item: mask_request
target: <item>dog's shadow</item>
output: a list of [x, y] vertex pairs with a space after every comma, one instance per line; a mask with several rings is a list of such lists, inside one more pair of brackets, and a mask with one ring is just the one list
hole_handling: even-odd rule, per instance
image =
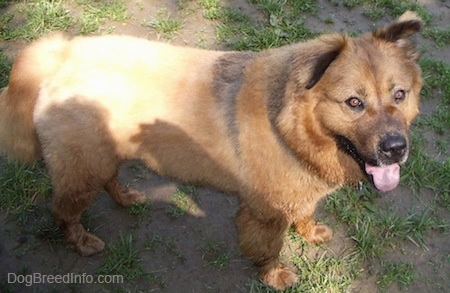
[[[168, 292], [176, 292], [184, 290], [201, 291], [206, 287], [234, 290], [238, 287], [245, 288], [250, 278], [256, 279], [256, 270], [251, 263], [242, 256], [239, 249], [238, 232], [234, 222], [235, 215], [239, 208], [239, 198], [233, 194], [227, 194], [194, 181], [183, 182], [171, 177], [157, 174], [140, 161], [135, 160], [124, 162], [119, 172], [121, 181], [130, 187], [145, 193], [149, 207], [143, 214], [133, 215], [115, 204], [106, 194], [102, 194], [87, 213], [95, 213], [100, 210], [102, 214], [88, 225], [97, 231], [94, 232], [112, 246], [123, 235], [134, 235], [134, 245], [147, 272], [155, 272], [166, 280], [165, 285]], [[142, 125], [140, 133], [132, 138], [139, 144], [140, 152], [144, 158], [155, 160], [157, 165], [163, 165], [174, 173], [185, 173], [196, 176], [193, 172], [211, 172], [222, 175], [217, 181], [233, 182], [234, 178], [216, 159], [211, 157], [200, 144], [195, 141], [180, 128], [167, 122], [158, 120], [154, 123]], [[155, 141], [155, 137], [164, 137], [164, 143]], [[186, 148], [189, 152], [179, 151], [180, 147]], [[183, 163], [193, 165], [185, 167]], [[158, 283], [151, 286], [158, 287]]]
[[[93, 258], [99, 267], [108, 255], [110, 247], [116, 245], [124, 235], [133, 235], [132, 249], [137, 251], [145, 272], [151, 274], [154, 280], [150, 283], [145, 277], [133, 281], [137, 288], [143, 283], [148, 283], [145, 288], [170, 292], [181, 292], [187, 289], [193, 292], [201, 292], [206, 288], [231, 292], [239, 288], [245, 291], [251, 279], [257, 279], [257, 269], [241, 253], [239, 248], [238, 231], [234, 221], [235, 215], [239, 208], [239, 198], [225, 194], [211, 188], [193, 185], [187, 185], [167, 177], [161, 176], [148, 169], [142, 164], [133, 161], [124, 164], [120, 171], [120, 177], [125, 183], [132, 182], [132, 187], [146, 194], [149, 202], [147, 210], [140, 215], [131, 214], [129, 208], [124, 209], [120, 207], [106, 194], [101, 194], [86, 214], [101, 213], [88, 223], [88, 227], [95, 229], [95, 233], [107, 242], [107, 249]], [[75, 252], [68, 252], [71, 256]]]

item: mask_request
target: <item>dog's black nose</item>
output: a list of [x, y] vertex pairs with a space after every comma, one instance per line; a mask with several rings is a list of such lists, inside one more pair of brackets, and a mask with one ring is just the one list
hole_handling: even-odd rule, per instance
[[386, 137], [381, 141], [380, 145], [380, 149], [383, 155], [392, 160], [399, 161], [405, 154], [407, 150], [407, 142], [404, 136], [403, 136], [399, 134], [393, 134], [395, 135], [390, 135]]

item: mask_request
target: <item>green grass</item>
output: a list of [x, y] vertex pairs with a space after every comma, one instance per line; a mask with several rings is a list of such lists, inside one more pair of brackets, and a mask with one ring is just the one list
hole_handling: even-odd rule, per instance
[[151, 216], [149, 212], [150, 212], [151, 208], [151, 204], [150, 202], [146, 202], [144, 203], [137, 203], [130, 206], [126, 207], [126, 210], [129, 214], [137, 217], [136, 226], [140, 226], [144, 221], [148, 220]]
[[428, 11], [415, 0], [343, 0], [343, 5], [349, 9], [352, 9], [359, 6], [363, 5], [364, 10], [364, 14], [373, 20], [379, 20], [387, 10], [395, 17], [399, 16], [405, 12], [409, 10], [415, 11], [421, 16], [423, 20], [427, 23], [431, 20], [432, 16]]
[[9, 76], [9, 73], [11, 69], [11, 62], [0, 50], [0, 90], [7, 85]]
[[250, 2], [254, 4], [262, 10], [269, 17], [273, 15], [280, 16], [285, 15], [291, 18], [297, 17], [303, 13], [316, 13], [318, 8], [316, 1], [310, 0], [298, 0], [294, 1], [276, 0], [250, 0]]
[[0, 8], [6, 7], [7, 6], [12, 2], [14, 1], [12, 0], [0, 0]]
[[[297, 267], [299, 278], [299, 283], [285, 291], [291, 293], [315, 292], [319, 293], [324, 292], [346, 292], [350, 284], [357, 278], [361, 271], [362, 262], [357, 255], [353, 253], [349, 253], [345, 255], [336, 255], [329, 251], [320, 250], [313, 259], [303, 254], [296, 254], [290, 259], [290, 263]], [[248, 285], [248, 292], [279, 292], [256, 280], [251, 280]], [[305, 247], [310, 250], [315, 248]]]
[[335, 22], [334, 17], [331, 13], [330, 15], [328, 15], [324, 21], [326, 24], [333, 24]]
[[144, 216], [147, 211], [151, 208], [151, 204], [149, 203], [137, 203], [127, 207], [126, 210], [127, 210], [129, 214], [140, 217]]
[[143, 277], [145, 274], [144, 268], [137, 251], [134, 247], [134, 236], [130, 234], [128, 235], [120, 235], [117, 241], [114, 243], [109, 244], [106, 250], [106, 257], [101, 267], [97, 271], [98, 274], [103, 275], [121, 275], [125, 278], [130, 281]]
[[0, 16], [0, 39], [8, 39], [12, 38], [12, 34], [11, 30], [8, 25], [10, 22], [14, 17], [15, 16], [11, 13], [7, 12], [1, 15]]
[[[386, 252], [391, 250], [392, 247], [401, 247], [404, 241], [410, 241], [422, 249], [427, 250], [426, 237], [427, 233], [439, 227], [447, 230], [449, 223], [441, 223], [439, 218], [435, 215], [432, 209], [426, 208], [419, 210], [412, 209], [404, 215], [393, 207], [384, 207], [376, 204], [377, 197], [373, 190], [365, 188], [360, 191], [350, 188], [344, 188], [326, 199], [325, 209], [336, 216], [336, 218], [347, 226], [348, 236], [354, 240], [354, 249], [352, 259], [361, 266], [363, 262], [368, 262], [376, 264], [378, 260], [383, 259]], [[382, 285], [388, 281], [387, 276], [379, 275]], [[352, 268], [348, 268], [343, 271], [347, 271]], [[393, 279], [400, 283], [402, 281]]]
[[342, 2], [345, 7], [350, 8], [350, 9], [362, 4], [363, 3], [367, 0], [343, 0]]
[[403, 263], [387, 263], [383, 263], [383, 272], [378, 282], [377, 283], [379, 287], [384, 292], [391, 284], [396, 283], [399, 285], [400, 289], [403, 289], [413, 283], [415, 279], [415, 272], [414, 268], [411, 264]]
[[14, 162], [9, 163], [3, 163], [0, 175], [0, 210], [16, 218], [19, 224], [23, 225], [27, 222], [29, 217], [36, 209], [38, 205], [38, 201], [47, 198], [51, 195], [51, 190], [50, 179], [40, 163], [29, 165]]
[[219, 0], [196, 0], [199, 5], [203, 10], [203, 16], [207, 19], [211, 20], [218, 19], [221, 13], [222, 8]]
[[123, 22], [130, 18], [129, 17], [126, 6], [126, 1], [122, 0], [104, 1], [91, 1], [84, 0], [76, 2], [84, 9], [80, 16], [78, 20], [78, 26], [80, 27], [78, 33], [84, 35], [95, 33], [101, 31], [111, 32], [115, 29], [112, 27], [104, 27], [104, 24], [108, 21], [112, 21]]
[[[411, 149], [411, 158], [403, 168], [402, 181], [415, 190], [420, 190], [420, 188], [426, 188], [431, 190], [437, 194], [440, 202], [444, 206], [450, 211], [450, 187], [448, 183], [450, 179], [450, 158], [445, 159], [443, 162], [437, 161], [429, 156], [429, 155], [425, 149], [423, 136], [418, 131], [413, 133], [413, 141]], [[446, 144], [448, 150], [448, 144]]]
[[[172, 266], [176, 266], [182, 264], [186, 261], [186, 257], [178, 250], [175, 244], [175, 240], [164, 236], [165, 235], [154, 233], [152, 234], [146, 234], [144, 238], [143, 244], [143, 248], [146, 253], [152, 253], [157, 255], [158, 257], [162, 255], [164, 259], [168, 262], [170, 261]], [[161, 287], [161, 282], [157, 282]], [[156, 279], [159, 280], [159, 278]]]
[[149, 251], [152, 251], [161, 250], [161, 248], [166, 252], [164, 253], [172, 252], [174, 251], [174, 247], [175, 247], [173, 240], [169, 240], [158, 234], [155, 234], [151, 235], [146, 235], [145, 237], [144, 244], [144, 248]]
[[385, 7], [382, 6], [382, 7], [371, 5], [365, 5], [364, 8], [364, 14], [373, 20], [378, 20], [382, 18], [385, 14]]
[[17, 38], [24, 39], [29, 41], [32, 40], [56, 30], [63, 31], [68, 31], [73, 25], [75, 21], [68, 11], [65, 7], [63, 1], [50, 1], [41, 0], [37, 1], [33, 1], [27, 4], [23, 4], [18, 11], [26, 16], [26, 22], [22, 26], [10, 30], [6, 37], [6, 39], [12, 38], [17, 39]]
[[215, 241], [208, 237], [204, 237], [203, 242], [206, 244], [202, 248], [202, 257], [207, 265], [211, 265], [219, 269], [223, 269], [229, 265], [231, 257], [227, 249], [227, 245], [222, 241]]
[[300, 284], [296, 286], [294, 292], [344, 292], [358, 274], [358, 269], [360, 264], [358, 260], [354, 255], [350, 254], [346, 256], [339, 256], [333, 255], [330, 253], [324, 252], [318, 256], [318, 258], [312, 261], [304, 255], [294, 257], [293, 262], [297, 267], [299, 271]]
[[450, 44], [450, 27], [445, 29], [438, 28], [434, 27], [430, 28], [425, 28], [423, 32], [423, 36], [427, 38], [429, 38], [433, 40], [439, 48], [443, 48], [448, 45]]
[[[0, 37], [5, 40], [18, 39], [23, 39], [30, 41], [54, 31], [66, 31], [75, 30], [77, 34], [87, 35], [87, 34], [104, 32], [109, 33], [113, 31], [114, 27], [109, 25], [105, 27], [105, 23], [109, 21], [123, 22], [130, 18], [126, 6], [126, 1], [122, 0], [100, 1], [94, 1], [82, 0], [74, 1], [74, 4], [82, 11], [76, 16], [71, 9], [66, 8], [71, 2], [59, 0], [54, 1], [38, 0], [23, 3], [17, 4], [17, 11], [16, 15], [8, 13], [0, 17]], [[11, 23], [15, 16], [21, 18], [25, 18], [25, 22], [17, 27], [11, 27]]]
[[423, 73], [424, 85], [423, 89], [421, 93], [423, 98], [427, 99], [440, 98], [440, 106], [450, 106], [450, 65], [442, 61], [430, 58], [425, 58], [420, 61], [420, 65], [422, 69]]
[[166, 9], [159, 9], [156, 14], [156, 15], [152, 20], [148, 21], [144, 21], [142, 24], [151, 28], [165, 38], [170, 39], [174, 37], [176, 33], [180, 31], [183, 27], [183, 23], [180, 19], [176, 17], [171, 15]]
[[56, 224], [50, 208], [50, 198], [52, 190], [49, 177], [41, 163], [37, 163], [30, 165], [14, 162], [8, 162], [2, 161], [0, 170], [0, 210], [11, 220], [15, 223], [16, 229], [9, 231], [11, 237], [19, 238], [19, 244], [12, 252], [18, 259], [23, 257], [44, 243], [49, 243], [50, 245], [61, 244], [65, 237]]
[[[264, 23], [255, 23], [247, 16], [235, 9], [225, 9], [221, 15], [222, 24], [218, 28], [216, 34], [217, 40], [221, 43], [234, 50], [246, 50], [259, 51], [270, 48], [277, 47], [295, 42], [310, 39], [316, 35], [304, 26], [304, 22], [299, 13], [300, 6], [289, 6], [286, 1], [255, 0], [254, 3], [264, 11], [267, 16], [267, 21]], [[312, 3], [310, 7], [315, 7]]]
[[325, 205], [325, 209], [336, 215], [337, 219], [349, 226], [349, 236], [355, 241], [356, 247], [363, 259], [370, 259], [381, 256], [386, 248], [402, 240], [407, 240], [425, 248], [425, 243], [424, 236], [426, 232], [439, 225], [438, 219], [433, 216], [430, 211], [426, 208], [420, 211], [411, 210], [408, 214], [401, 215], [393, 208], [385, 207], [381, 207], [375, 204], [375, 199], [372, 191], [364, 190], [360, 192], [350, 188], [345, 188], [327, 198]]
[[197, 199], [196, 190], [195, 186], [187, 185], [182, 185], [178, 187], [176, 192], [170, 196], [170, 200], [172, 201], [173, 205], [169, 205], [166, 209], [166, 214], [173, 219], [176, 219], [181, 217], [191, 210], [191, 209], [196, 207], [193, 201]]
[[[450, 130], [450, 65], [434, 59], [426, 58], [419, 62], [423, 70], [424, 84], [422, 93], [422, 97], [427, 100], [439, 99], [438, 106], [434, 112], [430, 114], [423, 114], [416, 120], [414, 130], [412, 134], [413, 143], [412, 144], [411, 155], [412, 159], [405, 165], [403, 176], [403, 180], [410, 186], [416, 189], [421, 188], [428, 188], [437, 194], [441, 204], [450, 210], [450, 187], [448, 183], [450, 180], [450, 159], [448, 156], [450, 141], [448, 134]], [[426, 142], [423, 133], [430, 130], [434, 132], [437, 137], [435, 147], [437, 152], [443, 154], [444, 159], [438, 160], [431, 157], [426, 149]]]

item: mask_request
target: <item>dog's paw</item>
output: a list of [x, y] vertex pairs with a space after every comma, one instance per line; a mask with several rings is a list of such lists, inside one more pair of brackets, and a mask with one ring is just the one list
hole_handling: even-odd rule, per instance
[[307, 221], [300, 221], [295, 223], [296, 230], [308, 243], [318, 244], [326, 242], [332, 239], [333, 233], [332, 229], [326, 225], [322, 223], [313, 221], [312, 219]]
[[120, 197], [120, 204], [125, 207], [137, 204], [145, 203], [146, 202], [146, 198], [145, 194], [136, 190], [126, 188], [121, 192]]
[[94, 254], [98, 253], [104, 250], [105, 246], [105, 243], [98, 237], [91, 233], [85, 232], [84, 234], [79, 241], [75, 244], [74, 245], [74, 249], [82, 256], [90, 256]]
[[122, 185], [117, 177], [113, 177], [105, 186], [105, 188], [110, 195], [116, 203], [124, 207], [127, 207], [132, 205], [146, 202], [146, 198], [144, 193], [137, 191], [138, 190], [128, 188]]
[[272, 287], [278, 290], [283, 290], [296, 284], [298, 280], [298, 276], [290, 269], [280, 264], [270, 269], [263, 269], [260, 277], [263, 282]]
[[307, 242], [315, 244], [318, 244], [326, 242], [331, 240], [333, 235], [333, 232], [331, 228], [324, 224], [319, 222], [318, 222], [312, 227], [311, 232], [304, 236], [303, 236]]

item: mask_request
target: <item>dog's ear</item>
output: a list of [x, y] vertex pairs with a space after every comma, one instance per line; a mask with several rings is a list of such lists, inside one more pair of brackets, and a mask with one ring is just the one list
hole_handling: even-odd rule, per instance
[[418, 52], [417, 52], [413, 43], [410, 39], [411, 36], [421, 31], [424, 25], [423, 21], [416, 13], [411, 11], [407, 11], [402, 15], [394, 22], [382, 28], [375, 30], [372, 34], [373, 37], [385, 41], [394, 43], [406, 53], [407, 57], [413, 60], [417, 60], [419, 56]]
[[345, 46], [347, 41], [346, 36], [342, 35], [333, 35], [329, 36], [325, 36], [319, 39], [320, 44], [317, 49], [318, 52], [314, 55], [316, 56], [311, 60], [312, 64], [311, 73], [309, 80], [305, 87], [306, 89], [310, 89], [318, 82], [325, 72], [329, 66], [337, 57], [341, 52]]

